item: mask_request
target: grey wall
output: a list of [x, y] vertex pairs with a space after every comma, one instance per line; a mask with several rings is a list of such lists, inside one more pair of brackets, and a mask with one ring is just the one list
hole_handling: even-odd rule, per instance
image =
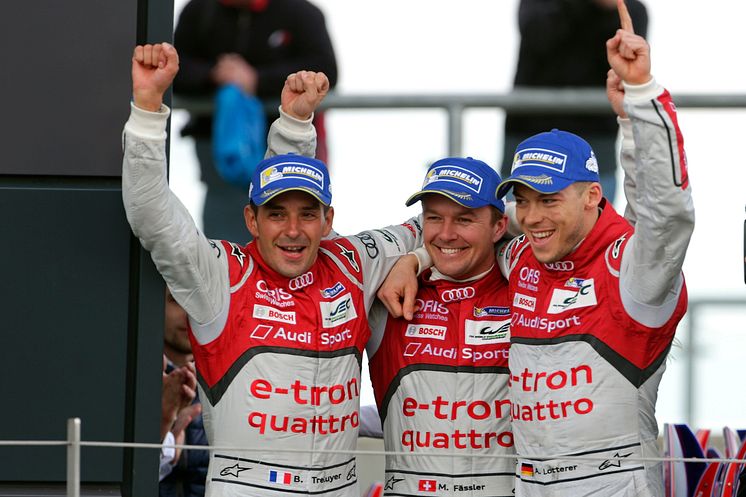
[[[4, 5], [0, 17], [0, 43], [3, 65], [0, 87], [3, 97], [3, 110], [0, 114], [0, 275], [0, 310], [2, 314], [0, 358], [0, 440], [64, 440], [67, 417], [81, 417], [83, 440], [158, 443], [163, 315], [163, 285], [148, 256], [131, 235], [122, 207], [120, 183], [121, 156], [121, 131], [128, 114], [131, 91], [130, 58], [135, 42], [171, 40], [173, 3], [169, 0], [73, 1], [41, 0]], [[154, 450], [84, 448], [82, 454], [83, 488], [105, 487], [127, 496], [157, 495], [158, 452]], [[64, 486], [66, 467], [64, 448], [0, 447], [0, 496], [21, 484], [26, 488]]]
[[37, 0], [30, 2], [14, 2], [3, 5], [0, 21], [0, 45], [2, 49], [3, 75], [0, 79], [0, 91], [3, 96], [3, 111], [0, 115], [0, 136], [3, 143], [3, 158], [0, 162], [0, 174], [24, 174], [110, 176], [119, 176], [118, 147], [121, 125], [128, 113], [126, 102], [130, 93], [129, 58], [135, 39], [137, 24], [137, 2], [133, 0], [120, 0], [113, 2], [94, 0], [76, 0], [72, 2]]

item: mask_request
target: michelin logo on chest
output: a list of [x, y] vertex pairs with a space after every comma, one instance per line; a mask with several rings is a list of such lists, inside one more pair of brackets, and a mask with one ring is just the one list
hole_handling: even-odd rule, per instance
[[590, 279], [570, 278], [563, 288], [554, 288], [551, 299], [547, 310], [548, 314], [558, 314], [569, 310], [593, 306], [597, 305], [597, 299], [595, 290], [594, 279]]
[[322, 324], [323, 328], [333, 328], [357, 318], [356, 310], [353, 301], [351, 293], [347, 293], [332, 301], [319, 303], [322, 317]]

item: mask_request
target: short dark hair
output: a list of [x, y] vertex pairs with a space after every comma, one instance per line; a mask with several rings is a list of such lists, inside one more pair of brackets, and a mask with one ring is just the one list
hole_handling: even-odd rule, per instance
[[504, 216], [504, 215], [500, 210], [493, 206], [490, 206], [491, 218], [491, 223], [494, 224], [501, 220]]

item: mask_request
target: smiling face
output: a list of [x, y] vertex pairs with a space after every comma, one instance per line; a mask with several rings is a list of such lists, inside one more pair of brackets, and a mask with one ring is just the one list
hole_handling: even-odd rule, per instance
[[499, 215], [499, 211], [493, 207], [488, 206], [472, 209], [463, 206], [439, 194], [427, 194], [422, 198], [423, 210], [423, 235], [425, 247], [439, 272], [454, 279], [463, 280], [487, 271], [495, 262], [494, 244], [501, 238], [507, 227], [507, 218]]
[[598, 206], [602, 197], [601, 188], [598, 183], [578, 182], [554, 194], [542, 194], [524, 185], [517, 184], [513, 189], [516, 200], [516, 216], [522, 231], [527, 237], [536, 259], [543, 263], [559, 261], [573, 251], [592, 229], [598, 217]]
[[268, 265], [283, 276], [291, 278], [305, 273], [316, 260], [321, 239], [329, 234], [332, 228], [333, 210], [330, 206], [325, 210], [320, 202], [309, 194], [299, 191], [289, 191], [279, 195], [257, 208], [256, 214], [250, 205], [244, 211], [247, 227], [256, 241], [259, 252]]

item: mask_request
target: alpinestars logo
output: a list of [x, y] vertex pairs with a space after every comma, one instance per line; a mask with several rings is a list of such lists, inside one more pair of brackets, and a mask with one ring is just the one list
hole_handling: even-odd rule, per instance
[[355, 252], [338, 243], [336, 245], [341, 249], [340, 254], [346, 258], [354, 270], [358, 272], [361, 271], [355, 257]]
[[244, 264], [245, 254], [243, 253], [238, 245], [234, 243], [230, 243], [231, 247], [232, 247], [230, 255], [234, 256], [238, 261], [242, 268]]

